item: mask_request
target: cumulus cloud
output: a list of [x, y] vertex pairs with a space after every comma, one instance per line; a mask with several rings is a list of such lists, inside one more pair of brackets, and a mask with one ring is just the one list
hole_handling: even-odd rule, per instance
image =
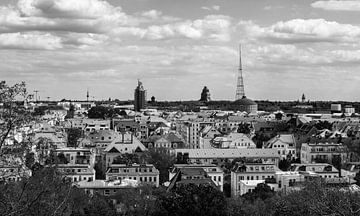
[[[21, 33], [20, 35], [24, 35], [28, 32], [43, 32], [43, 34], [50, 33], [60, 38], [64, 46], [53, 46], [56, 47], [74, 47], [95, 46], [111, 39], [114, 43], [137, 39], [156, 40], [184, 39], [212, 41], [217, 42], [230, 40], [230, 32], [231, 18], [227, 16], [217, 15], [210, 15], [201, 19], [191, 20], [186, 20], [175, 17], [167, 16], [160, 11], [156, 10], [152, 10], [140, 12], [130, 15], [123, 12], [121, 7], [116, 7], [110, 4], [106, 1], [98, 0], [79, 0], [75, 1], [61, 0], [19, 0], [17, 6], [6, 6], [0, 7], [0, 34]], [[214, 5], [211, 9], [218, 10], [218, 6]]]
[[200, 7], [202, 8], [200, 9], [211, 11], [219, 11], [220, 10], [220, 6], [218, 5], [213, 5], [209, 7], [207, 6]]
[[18, 3], [18, 7], [22, 14], [26, 16], [35, 16], [57, 18], [73, 18], [90, 19], [94, 19], [99, 18], [108, 14], [111, 14], [122, 9], [118, 7], [116, 8], [109, 4], [108, 2], [99, 0], [78, 0], [74, 1], [62, 0], [20, 0]]
[[311, 4], [311, 5], [313, 8], [317, 8], [325, 10], [340, 11], [360, 11], [360, 1], [358, 0], [330, 0], [328, 1], [317, 1]]
[[29, 32], [27, 33], [10, 33], [0, 34], [0, 47], [4, 49], [40, 49], [51, 50], [55, 49], [62, 48], [62, 43], [61, 38], [48, 33], [33, 32]]
[[121, 27], [113, 30], [113, 35], [121, 37], [122, 36], [135, 36], [141, 39], [156, 40], [165, 40], [177, 38], [186, 38], [195, 40], [200, 39], [217, 42], [229, 41], [231, 37], [231, 18], [227, 16], [219, 15], [210, 15], [201, 19], [193, 20], [189, 20], [178, 22], [162, 25], [151, 25], [145, 28], [135, 27]]
[[343, 24], [333, 21], [329, 21], [322, 19], [295, 19], [287, 21], [281, 21], [267, 27], [262, 27], [250, 21], [243, 21], [239, 23], [240, 27], [250, 36], [251, 36], [265, 40], [268, 40], [277, 43], [293, 43], [316, 42], [332, 42], [355, 43], [359, 40], [360, 36], [360, 27], [355, 25], [347, 24]]

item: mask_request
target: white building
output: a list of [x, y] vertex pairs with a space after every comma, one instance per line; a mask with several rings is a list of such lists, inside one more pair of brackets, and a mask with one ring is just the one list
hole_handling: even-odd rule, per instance
[[317, 174], [321, 177], [326, 179], [329, 178], [338, 178], [339, 176], [339, 170], [334, 167], [333, 165], [326, 163], [304, 163], [300, 164], [292, 164], [290, 169], [291, 171], [304, 172], [313, 172]]
[[151, 164], [112, 164], [107, 168], [106, 175], [106, 180], [122, 180], [127, 179], [134, 180], [139, 184], [150, 184], [159, 187], [159, 170], [158, 170]]
[[[267, 179], [274, 179], [275, 177], [275, 172], [280, 171], [278, 167], [274, 164], [258, 163], [247, 163], [245, 164], [237, 164], [231, 172], [231, 196], [234, 197], [238, 196], [243, 194], [243, 192], [248, 192], [248, 189], [253, 189], [252, 187], [254, 186], [255, 182], [250, 182], [253, 181], [264, 181]], [[244, 188], [243, 190], [242, 186], [246, 186], [245, 190]]]
[[256, 188], [258, 184], [265, 183], [265, 180], [242, 180], [239, 182], [240, 190], [237, 195], [240, 196], [244, 195], [244, 194], [252, 192]]
[[223, 148], [238, 149], [243, 148], [254, 149], [256, 148], [256, 144], [245, 134], [241, 133], [233, 132], [227, 135], [223, 136], [219, 136], [215, 138], [210, 142], [212, 142], [212, 146], [216, 148]]
[[106, 165], [107, 167], [112, 164], [115, 158], [121, 155], [126, 153], [133, 154], [138, 152], [142, 152], [148, 149], [140, 142], [138, 138], [136, 138], [133, 134], [129, 133], [123, 133], [117, 137], [105, 148], [104, 153], [105, 151]]
[[340, 143], [303, 143], [302, 142], [300, 155], [301, 163], [314, 163], [318, 162], [325, 163], [332, 163], [334, 159], [338, 159], [341, 163], [346, 163], [348, 160], [348, 153], [347, 155], [348, 150], [347, 147]]
[[296, 142], [295, 138], [293, 134], [280, 134], [271, 139], [266, 143], [264, 147], [267, 148], [272, 149], [276, 149], [281, 157], [281, 159], [288, 158], [289, 156], [291, 160], [292, 159], [296, 158]]

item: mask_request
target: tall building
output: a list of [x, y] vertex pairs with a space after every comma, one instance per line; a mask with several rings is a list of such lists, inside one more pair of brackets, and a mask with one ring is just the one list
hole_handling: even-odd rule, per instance
[[210, 101], [210, 94], [209, 90], [205, 85], [202, 91], [200, 101], [204, 101], [205, 102]]
[[135, 90], [134, 95], [134, 107], [135, 111], [140, 111], [140, 110], [145, 108], [146, 104], [146, 91], [143, 86], [139, 79], [138, 81], [138, 85]]

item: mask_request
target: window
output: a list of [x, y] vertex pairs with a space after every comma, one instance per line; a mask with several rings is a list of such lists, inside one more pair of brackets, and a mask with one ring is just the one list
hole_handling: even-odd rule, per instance
[[144, 177], [144, 181], [147, 182], [147, 177]]
[[141, 176], [140, 179], [141, 183], [143, 180]]
[[109, 189], [105, 189], [104, 192], [105, 197], [106, 196], [110, 195], [110, 190]]

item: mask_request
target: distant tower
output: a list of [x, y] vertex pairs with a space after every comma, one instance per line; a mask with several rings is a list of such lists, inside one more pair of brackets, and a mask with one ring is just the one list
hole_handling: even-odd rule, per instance
[[155, 96], [152, 96], [151, 99], [151, 103], [155, 103], [156, 101], [156, 100]]
[[202, 91], [200, 101], [204, 101], [205, 102], [210, 101], [210, 94], [209, 90], [205, 85]]
[[306, 98], [304, 94], [302, 96], [302, 103], [305, 103]]
[[86, 98], [87, 96], [87, 103], [89, 100], [89, 90], [87, 88], [87, 93]]
[[138, 85], [135, 90], [134, 95], [134, 107], [135, 111], [140, 111], [140, 110], [145, 108], [146, 104], [146, 90], [144, 90], [144, 88], [139, 79], [138, 81]]
[[237, 77], [237, 84], [236, 91], [235, 100], [238, 100], [244, 97], [245, 97], [245, 93], [243, 80], [242, 69], [241, 52], [241, 43], [239, 46], [239, 67]]

